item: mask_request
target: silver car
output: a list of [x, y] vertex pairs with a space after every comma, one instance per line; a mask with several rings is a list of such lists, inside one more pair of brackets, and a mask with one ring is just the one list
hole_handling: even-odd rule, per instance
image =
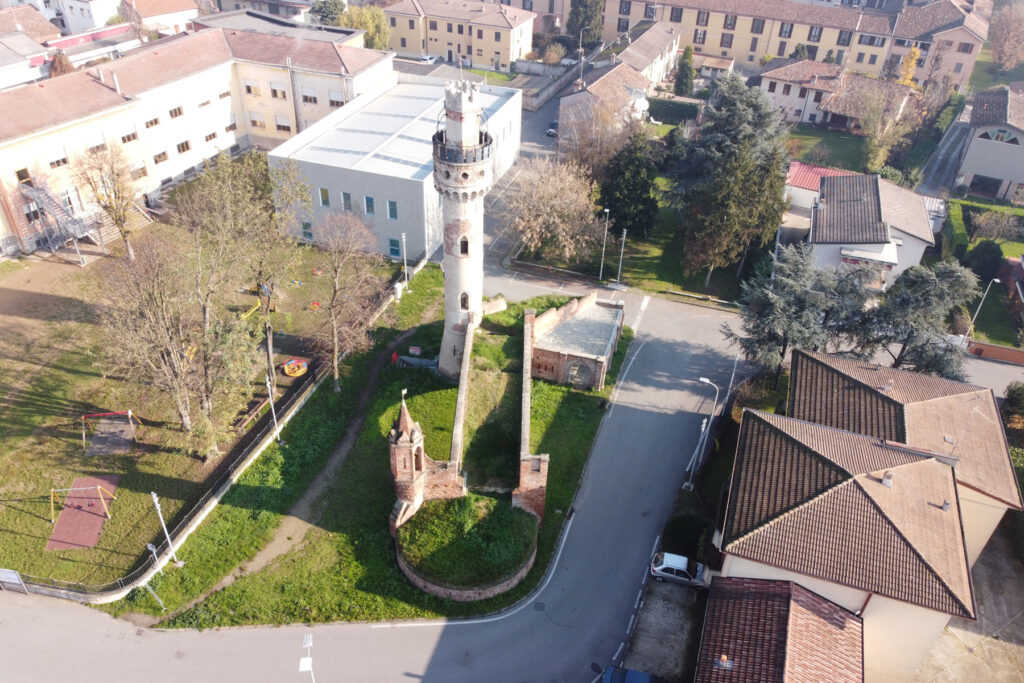
[[653, 558], [650, 572], [656, 581], [671, 581], [694, 587], [707, 587], [708, 583], [705, 576], [706, 571], [705, 566], [689, 558], [669, 553], [658, 553]]

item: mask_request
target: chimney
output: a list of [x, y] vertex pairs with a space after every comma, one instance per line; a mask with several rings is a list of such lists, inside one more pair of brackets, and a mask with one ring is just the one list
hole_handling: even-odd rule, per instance
[[728, 670], [732, 670], [734, 666], [734, 662], [728, 658], [728, 656], [724, 654], [721, 654], [718, 660], [714, 662], [714, 668], [717, 669]]
[[950, 510], [951, 506], [951, 502], [949, 499], [945, 499], [943, 503], [941, 507], [941, 508], [943, 512], [947, 512]]
[[893, 473], [890, 471], [886, 471], [882, 477], [881, 482], [885, 487], [889, 488], [893, 488]]
[[112, 73], [113, 84], [115, 89], [118, 94], [121, 94], [121, 89], [120, 89], [118, 77], [116, 73]]
[[105, 84], [105, 78], [104, 74], [101, 69], [97, 68], [97, 74], [99, 78], [100, 82]]

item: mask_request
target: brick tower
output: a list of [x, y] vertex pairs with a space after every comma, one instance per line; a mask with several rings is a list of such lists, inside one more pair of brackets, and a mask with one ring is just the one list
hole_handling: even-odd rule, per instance
[[435, 187], [442, 196], [443, 235], [444, 249], [443, 263], [445, 287], [445, 324], [438, 366], [440, 374], [452, 379], [458, 377], [465, 345], [466, 329], [471, 322], [480, 322], [482, 300], [484, 195], [491, 189], [493, 179], [492, 153], [493, 143], [491, 135], [483, 129], [481, 98], [478, 84], [463, 81], [447, 82], [445, 92], [445, 122], [433, 137], [434, 177]]

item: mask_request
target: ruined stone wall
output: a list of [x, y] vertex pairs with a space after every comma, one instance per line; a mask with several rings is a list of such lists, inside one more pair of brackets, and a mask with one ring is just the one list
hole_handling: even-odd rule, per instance
[[525, 510], [537, 517], [539, 524], [543, 518], [546, 499], [546, 489], [549, 455], [530, 455], [532, 373], [536, 317], [535, 309], [527, 309], [524, 313], [524, 330], [522, 404], [520, 450], [519, 484], [512, 494], [512, 505]]
[[468, 403], [469, 381], [472, 358], [472, 348], [477, 325], [475, 321], [471, 321], [466, 330], [465, 345], [466, 352], [462, 355], [459, 372], [455, 414], [452, 431], [452, 440], [449, 460], [457, 469], [461, 469], [461, 461], [464, 444], [464, 424]]
[[561, 307], [548, 310], [536, 318], [534, 330], [535, 338], [542, 337], [563, 322], [571, 318], [580, 312], [595, 305], [596, 301], [596, 292], [592, 292], [584, 297], [572, 300]]

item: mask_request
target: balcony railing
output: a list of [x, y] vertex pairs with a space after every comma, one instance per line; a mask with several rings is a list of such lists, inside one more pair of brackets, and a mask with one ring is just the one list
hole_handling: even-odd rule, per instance
[[470, 147], [448, 144], [445, 138], [445, 130], [438, 130], [433, 137], [433, 151], [435, 159], [448, 163], [461, 164], [471, 164], [485, 161], [490, 158], [493, 151], [493, 143], [492, 136], [483, 130], [479, 132], [479, 144]]

